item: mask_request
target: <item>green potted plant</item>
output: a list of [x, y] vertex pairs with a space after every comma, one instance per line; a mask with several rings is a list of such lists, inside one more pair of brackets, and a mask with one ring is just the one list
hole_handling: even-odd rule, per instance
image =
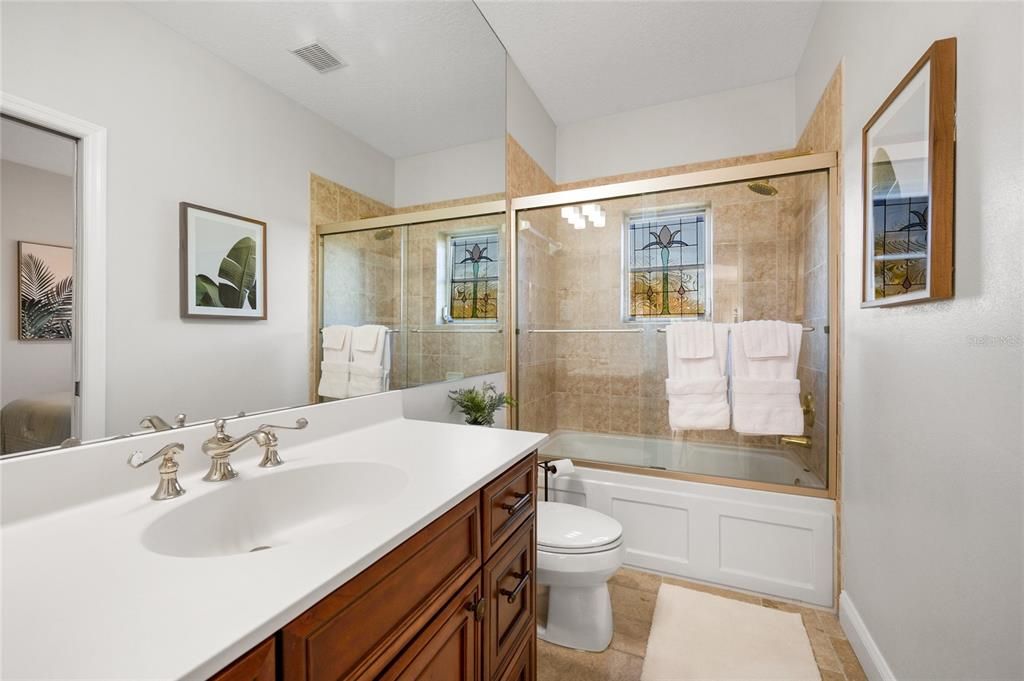
[[494, 415], [497, 410], [506, 406], [516, 406], [515, 400], [503, 392], [499, 393], [493, 383], [484, 382], [481, 388], [474, 387], [450, 391], [450, 398], [466, 417], [465, 422], [472, 425], [494, 426]]

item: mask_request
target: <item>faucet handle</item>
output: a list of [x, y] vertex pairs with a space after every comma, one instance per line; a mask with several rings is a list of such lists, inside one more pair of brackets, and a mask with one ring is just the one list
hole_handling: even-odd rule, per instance
[[296, 421], [294, 426], [289, 426], [266, 424], [259, 425], [260, 430], [268, 429], [271, 430], [281, 429], [302, 430], [308, 426], [308, 420], [304, 418], [298, 418]]
[[308, 420], [304, 418], [300, 418], [295, 421], [295, 426], [283, 426], [268, 424], [264, 424], [259, 426], [258, 430], [263, 432], [267, 435], [267, 439], [265, 443], [261, 443], [264, 448], [264, 453], [258, 465], [260, 467], [267, 468], [279, 466], [283, 463], [279, 455], [277, 448], [278, 439], [274, 430], [281, 429], [302, 430], [308, 426]]
[[175, 464], [175, 456], [183, 452], [184, 446], [182, 443], [170, 443], [148, 457], [140, 461], [136, 458], [142, 453], [137, 450], [130, 455], [127, 461], [128, 465], [134, 468], [140, 468], [158, 458], [162, 457], [167, 461]]
[[160, 479], [156, 490], [150, 497], [154, 500], [165, 500], [175, 498], [186, 492], [178, 483], [176, 474], [180, 466], [174, 457], [183, 452], [185, 446], [181, 443], [171, 443], [162, 447], [155, 453], [140, 461], [136, 458], [141, 452], [133, 452], [126, 461], [132, 468], [140, 468], [144, 465], [158, 458], [162, 459], [159, 469]]

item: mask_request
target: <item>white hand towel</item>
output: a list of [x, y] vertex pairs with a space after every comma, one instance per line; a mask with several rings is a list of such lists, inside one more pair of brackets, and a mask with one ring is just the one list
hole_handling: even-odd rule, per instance
[[703, 359], [712, 357], [715, 351], [714, 334], [714, 325], [710, 322], [699, 321], [673, 324], [673, 328], [675, 355], [677, 359]]
[[373, 394], [387, 389], [390, 365], [390, 353], [387, 328], [379, 325], [364, 325], [354, 330], [353, 335], [348, 391], [350, 396]]
[[[729, 429], [730, 414], [727, 396], [726, 361], [728, 350], [728, 326], [701, 322], [672, 323], [666, 330], [667, 343], [668, 377], [666, 381], [666, 392], [669, 403], [669, 421], [673, 430], [714, 429]], [[709, 330], [712, 341], [710, 354], [705, 355], [705, 350], [700, 346], [705, 345]], [[680, 335], [687, 336], [685, 340], [680, 341]]]
[[[748, 347], [746, 335], [762, 335], [768, 327], [759, 322], [744, 322], [734, 326], [732, 394], [733, 392], [733, 427], [738, 433], [765, 435], [802, 435], [804, 429], [802, 409], [800, 403], [800, 384], [796, 377], [797, 364], [802, 337], [802, 325], [776, 322], [785, 328], [787, 350], [784, 355], [776, 357], [764, 357], [765, 352], [773, 352], [767, 343], [753, 340]], [[752, 348], [757, 357], [748, 356], [747, 347]]]
[[386, 327], [375, 325], [363, 325], [356, 328], [353, 333], [353, 350], [363, 353], [374, 353], [380, 341], [382, 335], [386, 335]]
[[323, 361], [336, 364], [347, 363], [351, 361], [350, 351], [353, 327], [346, 325], [331, 325], [322, 329]]
[[749, 359], [753, 360], [779, 358], [787, 358], [789, 351], [789, 324], [775, 320], [757, 320], [742, 323], [743, 330], [741, 335], [745, 356]]
[[318, 387], [318, 394], [322, 396], [337, 399], [343, 399], [349, 396], [349, 362], [331, 362], [323, 361], [321, 365], [321, 378]]

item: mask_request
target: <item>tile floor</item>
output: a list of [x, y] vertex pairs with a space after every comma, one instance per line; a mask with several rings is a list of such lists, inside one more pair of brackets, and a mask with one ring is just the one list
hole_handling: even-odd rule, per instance
[[[614, 636], [610, 648], [599, 654], [576, 651], [538, 641], [538, 681], [639, 681], [653, 616], [657, 591], [661, 581], [754, 604], [801, 614], [823, 681], [868, 681], [834, 614], [823, 611], [717, 587], [623, 568], [609, 582], [615, 622]], [[538, 594], [538, 617], [546, 617], [546, 599], [544, 594]]]

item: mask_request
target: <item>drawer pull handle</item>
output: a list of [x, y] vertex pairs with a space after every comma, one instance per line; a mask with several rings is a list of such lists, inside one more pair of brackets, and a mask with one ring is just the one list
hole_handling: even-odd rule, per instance
[[483, 621], [486, 610], [486, 600], [482, 598], [479, 598], [467, 604], [466, 609], [472, 612], [476, 621]]
[[511, 574], [519, 580], [516, 585], [512, 590], [502, 589], [498, 590], [500, 594], [507, 596], [507, 603], [513, 603], [520, 593], [526, 586], [532, 573], [528, 570], [523, 573], [513, 573]]
[[501, 507], [507, 510], [509, 516], [514, 516], [525, 507], [530, 505], [532, 494], [528, 492], [528, 493], [514, 495], [519, 499], [513, 504], [502, 504]]

